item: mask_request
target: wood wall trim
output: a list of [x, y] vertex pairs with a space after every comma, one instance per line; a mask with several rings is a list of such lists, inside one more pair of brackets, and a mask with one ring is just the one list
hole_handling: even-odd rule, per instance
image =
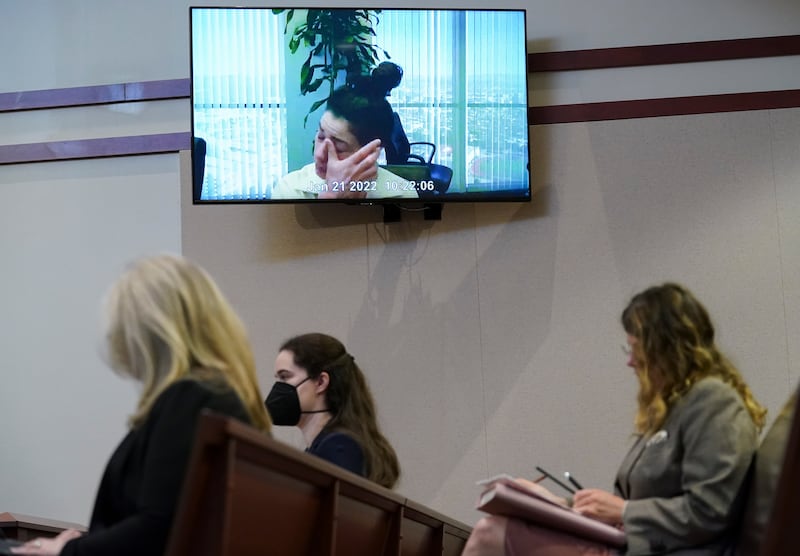
[[188, 132], [158, 134], [48, 142], [0, 146], [0, 165], [65, 160], [167, 153], [190, 149], [192, 135]]
[[609, 68], [729, 60], [751, 58], [800, 55], [800, 35], [781, 36], [680, 43], [667, 44], [536, 53], [528, 53], [528, 72], [542, 72], [570, 71]]
[[528, 114], [529, 125], [582, 122], [696, 114], [800, 107], [800, 90], [785, 90], [779, 91], [754, 92], [636, 100], [529, 107]]
[[0, 93], [0, 112], [58, 108], [117, 103], [189, 98], [190, 94], [190, 79], [176, 79], [66, 88]]
[[[550, 72], [726, 60], [750, 58], [800, 55], [800, 35], [781, 36], [553, 52], [528, 54], [528, 72]], [[751, 110], [790, 108], [800, 107], [800, 90], [786, 90], [650, 99], [528, 107], [529, 125], [566, 123]], [[5, 112], [73, 107], [117, 103], [190, 98], [191, 88], [190, 78], [175, 79], [17, 92], [0, 93], [0, 113]], [[0, 165], [6, 164], [175, 152], [190, 148], [191, 132], [174, 133], [9, 145], [0, 145]]]

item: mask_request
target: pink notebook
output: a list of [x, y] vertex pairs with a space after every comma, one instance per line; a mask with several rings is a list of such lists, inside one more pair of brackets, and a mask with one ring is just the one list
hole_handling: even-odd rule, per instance
[[622, 530], [583, 515], [571, 509], [552, 502], [522, 485], [508, 479], [502, 478], [490, 483], [480, 496], [477, 509], [490, 514], [513, 517], [575, 535], [587, 540], [603, 543], [615, 547], [623, 547], [626, 543], [625, 535]]

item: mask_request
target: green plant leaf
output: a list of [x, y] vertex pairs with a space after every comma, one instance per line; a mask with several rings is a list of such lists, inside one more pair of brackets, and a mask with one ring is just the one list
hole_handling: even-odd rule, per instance
[[285, 35], [288, 30], [289, 24], [292, 20], [294, 15], [295, 10], [294, 9], [290, 9], [287, 13], [285, 25], [284, 29], [284, 33]]
[[315, 111], [321, 106], [327, 102], [328, 98], [318, 100], [313, 103], [309, 111], [309, 113], [313, 113]]
[[318, 78], [312, 82], [307, 86], [307, 88], [306, 92], [313, 92], [317, 91], [322, 84], [328, 80], [327, 78], [321, 77], [323, 78]]
[[300, 88], [302, 93], [305, 94], [307, 91], [308, 86], [313, 76], [313, 71], [310, 65], [311, 58], [309, 56], [306, 60], [301, 67], [300, 76]]

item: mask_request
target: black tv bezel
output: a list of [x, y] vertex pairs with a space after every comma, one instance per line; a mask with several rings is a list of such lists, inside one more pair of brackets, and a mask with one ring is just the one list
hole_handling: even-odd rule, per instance
[[[528, 186], [526, 193], [500, 194], [484, 192], [476, 193], [447, 193], [441, 196], [421, 197], [416, 199], [396, 198], [352, 199], [338, 198], [330, 199], [308, 198], [278, 199], [201, 199], [195, 195], [195, 131], [194, 88], [193, 83], [194, 71], [192, 11], [196, 9], [243, 10], [261, 10], [284, 9], [304, 10], [322, 7], [313, 5], [285, 6], [272, 5], [264, 6], [189, 5], [188, 9], [189, 21], [190, 106], [191, 168], [192, 204], [201, 206], [206, 205], [307, 205], [321, 206], [326, 205], [381, 206], [385, 209], [385, 222], [398, 221], [403, 208], [414, 208], [423, 207], [426, 212], [426, 219], [440, 219], [442, 204], [459, 203], [522, 203], [531, 202], [533, 195], [531, 164], [531, 150], [532, 142], [530, 121], [527, 126], [527, 160]], [[430, 7], [338, 6], [342, 9], [350, 9], [406, 11], [423, 11], [428, 10], [458, 12], [521, 12], [524, 18], [526, 50], [528, 41], [527, 8], [462, 8]], [[527, 54], [525, 58], [526, 104], [530, 107], [530, 92], [531, 80]], [[324, 6], [329, 9], [337, 9], [337, 7]], [[515, 192], [524, 190], [509, 190]]]

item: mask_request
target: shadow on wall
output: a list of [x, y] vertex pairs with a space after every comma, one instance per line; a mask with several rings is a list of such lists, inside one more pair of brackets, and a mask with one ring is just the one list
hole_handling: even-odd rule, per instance
[[[260, 220], [264, 227], [262, 235], [266, 240], [263, 247], [265, 258], [274, 262], [279, 262], [329, 253], [333, 250], [342, 251], [364, 248], [364, 235], [359, 233], [347, 233], [347, 228], [373, 225], [387, 229], [386, 236], [389, 241], [405, 241], [404, 236], [397, 230], [415, 228], [420, 234], [424, 231], [433, 235], [470, 230], [476, 225], [474, 213], [479, 212], [481, 226], [501, 225], [508, 221], [508, 206], [518, 206], [516, 219], [538, 218], [547, 212], [541, 199], [534, 198], [540, 193], [535, 191], [532, 203], [489, 203], [485, 204], [459, 203], [444, 204], [442, 214], [444, 224], [424, 220], [423, 212], [415, 207], [402, 212], [402, 222], [383, 225], [383, 208], [378, 206], [354, 206], [342, 204], [320, 205], [301, 204], [264, 206], [263, 210], [269, 213]], [[309, 241], [309, 234], [286, 235], [285, 229], [296, 225], [304, 230], [327, 235], [327, 241]], [[336, 233], [336, 241], [330, 241], [330, 232]]]
[[[404, 213], [402, 222], [384, 226], [381, 207], [336, 205], [328, 206], [292, 205], [260, 207], [263, 230], [256, 242], [268, 261], [281, 263], [333, 252], [366, 251], [366, 277], [360, 306], [355, 307], [349, 330], [337, 332], [363, 363], [377, 398], [384, 429], [397, 450], [404, 469], [415, 477], [399, 490], [414, 500], [433, 503], [460, 464], [473, 466], [463, 473], [485, 474], [485, 456], [475, 459], [476, 444], [482, 450], [486, 421], [496, 412], [547, 337], [551, 320], [558, 211], [556, 190], [547, 183], [550, 177], [547, 127], [531, 132], [533, 200], [529, 203], [453, 204], [445, 206], [441, 221], [424, 221], [421, 213]], [[447, 492], [448, 506], [472, 512], [475, 492], [465, 487], [457, 493]], [[302, 227], [302, 233], [286, 234], [293, 227]]]
[[[340, 203], [322, 205], [306, 203], [258, 206], [253, 208], [264, 211], [267, 215], [260, 219], [264, 227], [262, 237], [267, 239], [263, 247], [266, 260], [278, 262], [329, 253], [333, 250], [351, 250], [364, 248], [364, 238], [362, 234], [346, 233], [347, 227], [370, 225], [386, 227], [389, 241], [406, 239], [397, 232], [404, 227], [414, 227], [420, 232], [427, 229], [431, 235], [471, 230], [477, 225], [485, 227], [505, 224], [508, 220], [509, 207], [518, 207], [513, 220], [537, 219], [550, 214], [547, 188], [545, 184], [549, 173], [546, 127], [542, 127], [540, 132], [531, 131], [531, 177], [532, 199], [530, 203], [470, 203], [452, 202], [443, 204], [441, 220], [442, 224], [424, 220], [421, 203], [410, 204], [408, 210], [402, 212], [402, 222], [383, 225], [384, 210], [381, 206], [351, 205]], [[325, 235], [325, 241], [310, 241], [307, 234], [286, 234], [285, 229], [292, 226], [298, 226], [304, 230]], [[333, 230], [340, 231], [336, 235], [336, 241], [331, 241], [329, 235]]]
[[[380, 394], [381, 416], [402, 416], [402, 423], [384, 423], [405, 469], [417, 471], [411, 485], [399, 487], [410, 498], [431, 502], [476, 444], [485, 434], [485, 420], [495, 413], [546, 338], [550, 327], [556, 236], [555, 218], [536, 218], [550, 211], [551, 193], [545, 189], [532, 204], [481, 209], [480, 223], [471, 223], [479, 237], [464, 233], [443, 242], [431, 237], [432, 232], [419, 227], [390, 227], [383, 249], [372, 266], [362, 304], [353, 321], [349, 343], [368, 353], [372, 361], [390, 361], [382, 370], [373, 370], [383, 388], [397, 395]], [[462, 254], [475, 251], [477, 242], [476, 263], [459, 278], [457, 253], [451, 265], [442, 250], [456, 249]], [[448, 498], [464, 497], [457, 506], [471, 512], [475, 492], [466, 487], [461, 494], [447, 493]], [[445, 299], [434, 299], [435, 293], [450, 292]], [[450, 232], [452, 227], [443, 223], [441, 233]], [[459, 279], [449, 288], [446, 281]], [[484, 474], [486, 469], [475, 469], [476, 473]], [[481, 238], [491, 239], [481, 246]], [[494, 365], [502, 360], [502, 370]], [[391, 434], [393, 428], [403, 434]]]

